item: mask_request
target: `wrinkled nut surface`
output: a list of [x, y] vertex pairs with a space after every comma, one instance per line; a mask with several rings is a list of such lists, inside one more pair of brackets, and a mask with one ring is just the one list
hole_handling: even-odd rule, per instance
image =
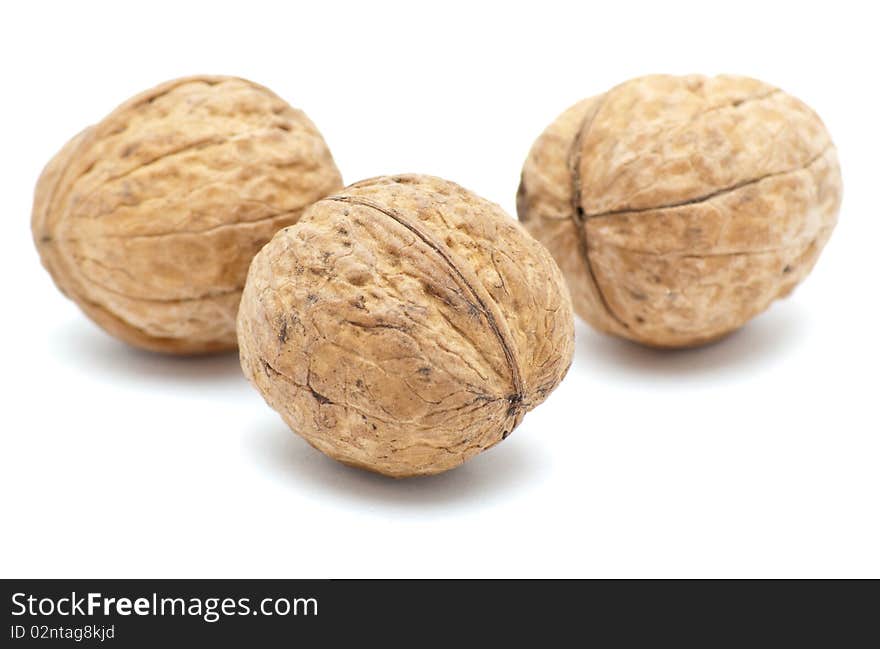
[[543, 401], [567, 373], [573, 351], [573, 315], [561, 273], [547, 251], [497, 206], [448, 181], [426, 176], [408, 175], [365, 180], [311, 206], [296, 225], [280, 231], [255, 257], [248, 275], [238, 319], [239, 348], [244, 373], [291, 428], [319, 450], [342, 462], [397, 477], [437, 473], [454, 467], [506, 437], [528, 411]]
[[89, 317], [113, 335], [138, 347], [170, 353], [203, 353], [236, 347], [234, 325], [241, 292], [251, 258], [279, 229], [296, 221], [306, 205], [342, 187], [341, 177], [319, 132], [306, 116], [263, 87], [242, 79], [226, 77], [193, 77], [168, 82], [128, 100], [99, 123], [78, 134], [48, 164], [37, 184], [32, 219], [33, 235], [43, 263], [62, 292], [75, 301]]
[[566, 110], [536, 141], [525, 164], [517, 202], [519, 218], [550, 250], [566, 276], [576, 312], [596, 329], [654, 346], [673, 347], [703, 344], [733, 331], [793, 289], [809, 273], [835, 225], [841, 199], [841, 177], [835, 149], [820, 118], [801, 101], [760, 81], [741, 77], [657, 76], [634, 79]]

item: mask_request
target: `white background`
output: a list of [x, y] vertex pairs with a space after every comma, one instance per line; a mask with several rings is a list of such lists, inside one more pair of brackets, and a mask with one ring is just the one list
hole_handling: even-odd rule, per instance
[[[251, 0], [239, 3], [3, 3], [0, 12], [2, 230], [0, 236], [3, 377], [0, 464], [0, 572], [1, 576], [332, 577], [488, 576], [671, 577], [880, 577], [880, 422], [878, 418], [878, 145], [878, 18], [867, 3], [565, 3], [264, 3]], [[521, 164], [533, 139], [564, 107], [633, 76], [653, 72], [741, 73], [762, 78], [802, 98], [821, 114], [838, 144], [846, 190], [839, 226], [814, 272], [795, 294], [722, 343], [694, 351], [661, 353], [600, 336], [578, 322], [575, 362], [562, 386], [502, 444], [455, 471], [433, 478], [397, 482], [341, 466], [323, 457], [290, 432], [241, 376], [235, 355], [198, 359], [168, 358], [131, 350], [102, 333], [59, 294], [40, 265], [29, 235], [32, 188], [43, 165], [69, 137], [131, 95], [167, 79], [195, 73], [237, 74], [263, 83], [308, 113], [323, 132], [347, 182], [386, 173], [423, 172], [451, 178], [513, 212]]]

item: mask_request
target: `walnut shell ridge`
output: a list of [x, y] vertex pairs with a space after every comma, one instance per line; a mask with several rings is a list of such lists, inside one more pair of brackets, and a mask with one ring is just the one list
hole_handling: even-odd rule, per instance
[[325, 142], [311, 121], [268, 89], [243, 79], [215, 75], [176, 79], [131, 98], [98, 123], [75, 136], [48, 164], [37, 183], [32, 218], [33, 236], [42, 261], [60, 290], [105, 330], [128, 343], [151, 350], [177, 354], [204, 353], [236, 347], [234, 326], [241, 292], [251, 258], [280, 228], [295, 223], [305, 206], [342, 187], [341, 178]]
[[524, 165], [517, 203], [518, 216], [530, 232], [547, 246], [565, 274], [576, 312], [593, 327], [605, 332], [657, 347], [694, 346], [714, 340], [738, 328], [789, 292], [810, 272], [836, 223], [843, 186], [835, 148], [820, 118], [801, 101], [763, 82], [743, 77], [720, 77], [654, 75], [628, 81], [600, 96], [585, 99], [565, 111], [535, 142]]
[[567, 372], [573, 353], [573, 315], [562, 275], [548, 252], [500, 208], [451, 182], [428, 176], [403, 175], [364, 180], [310, 206], [296, 225], [283, 229], [256, 255], [249, 272], [238, 317], [239, 348], [243, 372], [292, 429], [320, 451], [342, 462], [399, 478], [447, 471], [502, 440], [519, 424], [524, 414], [545, 400]]

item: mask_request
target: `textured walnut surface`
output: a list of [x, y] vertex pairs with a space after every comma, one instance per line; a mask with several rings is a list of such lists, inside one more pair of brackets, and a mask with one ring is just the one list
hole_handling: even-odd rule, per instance
[[548, 252], [497, 206], [446, 180], [409, 175], [373, 179], [357, 183], [309, 208], [298, 223], [279, 232], [254, 259], [243, 295], [238, 324], [241, 361], [245, 374], [288, 424], [316, 448], [340, 461], [397, 477], [443, 472], [505, 438], [529, 410], [542, 402], [566, 374], [573, 352], [573, 322], [569, 298], [560, 273]]
[[654, 76], [631, 80], [598, 97], [587, 99], [566, 110], [536, 141], [525, 164], [518, 196], [518, 214], [528, 229], [548, 247], [566, 275], [576, 312], [597, 329], [655, 346], [689, 346], [711, 341], [737, 328], [791, 290], [809, 273], [836, 223], [842, 188], [836, 151], [820, 118], [801, 101], [767, 84], [746, 77]]
[[251, 258], [280, 228], [295, 222], [306, 205], [342, 187], [340, 175], [320, 134], [306, 116], [263, 87], [242, 79], [226, 77], [193, 77], [168, 82], [129, 100], [100, 122], [74, 137], [45, 168], [36, 188], [32, 225], [35, 241], [43, 262], [60, 289], [106, 330], [129, 343], [162, 352], [193, 353], [235, 348], [234, 324], [241, 292]]

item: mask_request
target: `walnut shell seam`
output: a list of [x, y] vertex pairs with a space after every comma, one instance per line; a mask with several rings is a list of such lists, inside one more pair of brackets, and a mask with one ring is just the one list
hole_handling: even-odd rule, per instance
[[492, 302], [481, 296], [475, 285], [467, 279], [450, 251], [431, 235], [415, 225], [396, 210], [382, 206], [368, 199], [345, 195], [334, 195], [325, 198], [324, 200], [355, 204], [370, 208], [394, 220], [417, 236], [445, 262], [470, 292], [481, 314], [487, 322], [498, 340], [510, 371], [514, 392], [508, 396], [509, 407], [508, 416], [514, 417], [515, 424], [511, 429], [504, 432], [502, 439], [506, 438], [516, 426], [524, 413], [520, 412], [525, 398], [521, 372], [511, 342], [498, 325], [498, 320], [487, 305]]

